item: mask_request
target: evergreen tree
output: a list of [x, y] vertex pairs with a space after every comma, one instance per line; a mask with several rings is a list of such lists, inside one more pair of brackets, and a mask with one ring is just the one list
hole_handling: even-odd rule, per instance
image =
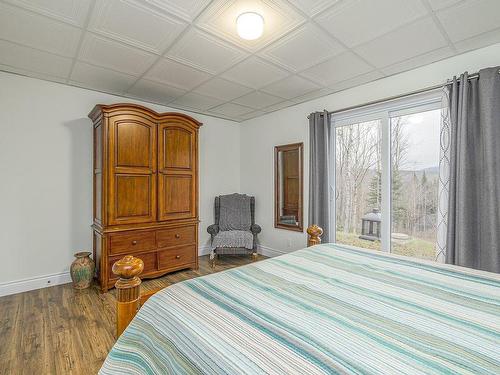
[[369, 186], [367, 197], [367, 203], [369, 208], [374, 209], [381, 209], [381, 202], [382, 198], [381, 193], [381, 173], [378, 169], [374, 175], [371, 179]]
[[399, 170], [394, 169], [392, 175], [392, 184], [391, 188], [392, 200], [391, 204], [392, 208], [392, 213], [394, 226], [403, 227], [405, 226], [404, 223], [406, 215], [406, 208], [405, 201], [403, 198], [403, 192], [402, 187], [403, 187], [401, 174]]

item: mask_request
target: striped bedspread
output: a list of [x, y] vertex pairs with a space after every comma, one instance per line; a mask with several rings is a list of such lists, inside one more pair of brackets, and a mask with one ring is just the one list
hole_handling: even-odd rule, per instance
[[354, 249], [342, 246], [327, 244], [301, 250], [282, 256], [173, 285], [151, 297], [112, 349], [100, 370], [102, 374], [379, 374], [500, 374], [500, 276], [494, 274]]

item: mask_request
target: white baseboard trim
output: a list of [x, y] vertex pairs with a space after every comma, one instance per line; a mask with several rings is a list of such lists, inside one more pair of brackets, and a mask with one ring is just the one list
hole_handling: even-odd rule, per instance
[[[18, 280], [10, 282], [0, 283], [0, 297], [20, 293], [52, 286], [70, 283], [71, 279], [69, 271], [48, 275]], [[283, 254], [284, 253], [270, 248], [260, 246], [259, 249], [262, 254], [270, 257]], [[210, 255], [211, 250], [210, 245], [203, 245], [198, 247], [198, 256]]]
[[69, 271], [48, 275], [30, 278], [23, 279], [10, 282], [0, 283], [0, 297], [34, 290], [57, 285], [65, 284], [71, 282], [71, 279]]
[[287, 252], [269, 247], [263, 245], [259, 245], [258, 247], [259, 253], [265, 256], [269, 257], [273, 257], [282, 255], [287, 253]]
[[209, 245], [203, 245], [198, 247], [198, 256], [200, 256], [209, 255], [211, 251], [211, 246]]

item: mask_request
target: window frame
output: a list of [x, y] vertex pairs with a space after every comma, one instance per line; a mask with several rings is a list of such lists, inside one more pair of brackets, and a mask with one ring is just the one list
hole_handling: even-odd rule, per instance
[[442, 109], [442, 89], [435, 89], [426, 92], [402, 97], [374, 104], [332, 113], [331, 118], [331, 126], [330, 153], [332, 162], [330, 164], [330, 224], [331, 242], [336, 243], [336, 202], [335, 198], [336, 188], [335, 174], [336, 170], [336, 128], [369, 121], [380, 121], [381, 131], [381, 165], [382, 169], [381, 178], [381, 251], [391, 253], [392, 210], [391, 183], [392, 172], [391, 167], [391, 118], [434, 110]]

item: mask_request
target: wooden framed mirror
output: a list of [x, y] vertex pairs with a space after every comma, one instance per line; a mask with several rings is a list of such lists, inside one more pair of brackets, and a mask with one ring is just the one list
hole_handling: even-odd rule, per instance
[[278, 228], [303, 232], [303, 143], [296, 143], [287, 145], [275, 146], [275, 228]]

